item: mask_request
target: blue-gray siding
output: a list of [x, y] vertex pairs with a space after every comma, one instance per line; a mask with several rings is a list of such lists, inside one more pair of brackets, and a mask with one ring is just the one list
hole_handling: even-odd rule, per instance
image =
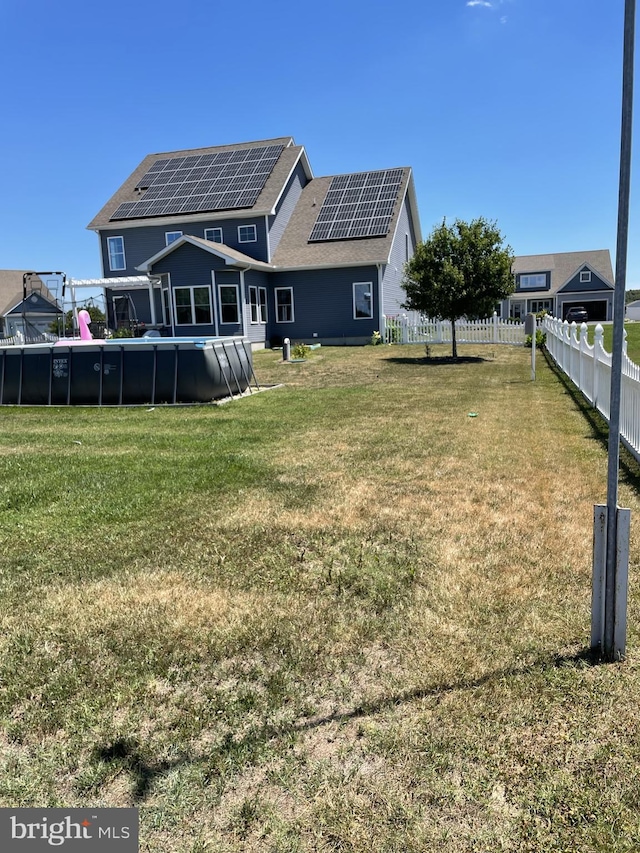
[[269, 217], [269, 245], [271, 256], [274, 254], [301, 194], [303, 188], [308, 182], [302, 163], [298, 163], [290, 178], [277, 206], [275, 216]]
[[[379, 315], [377, 285], [378, 273], [376, 266], [283, 272], [271, 276], [272, 287], [293, 287], [294, 323], [277, 323], [275, 312], [275, 295], [273, 300], [274, 310], [270, 311], [268, 328], [269, 338], [288, 337], [293, 340], [314, 340], [314, 334], [318, 339], [329, 338], [337, 340], [359, 338], [369, 338], [377, 327]], [[353, 300], [353, 282], [371, 282], [373, 295], [373, 319], [354, 319]]]
[[[559, 293], [599, 291], [604, 290], [614, 290], [609, 285], [594, 272], [586, 266], [579, 271], [558, 291]], [[591, 282], [580, 282], [580, 272], [591, 272]]]
[[[270, 277], [268, 273], [256, 270], [247, 270], [244, 275], [245, 284], [244, 299], [244, 304], [245, 326], [247, 336], [252, 343], [265, 343], [267, 339], [268, 322], [273, 316], [274, 311], [272, 290], [270, 286]], [[251, 323], [251, 312], [249, 288], [250, 286], [266, 288], [267, 292], [267, 323]]]
[[386, 265], [382, 275], [383, 298], [383, 313], [388, 316], [396, 315], [402, 311], [401, 305], [406, 300], [406, 293], [402, 287], [404, 265], [414, 254], [417, 240], [414, 226], [406, 197], [405, 199], [400, 214], [390, 255], [390, 263]]
[[[258, 260], [267, 261], [267, 237], [264, 217], [249, 217], [245, 219], [236, 219], [214, 220], [194, 223], [176, 222], [172, 225], [151, 225], [134, 228], [123, 228], [116, 231], [103, 231], [100, 235], [100, 240], [104, 274], [110, 276], [138, 275], [137, 268], [160, 251], [166, 246], [166, 232], [182, 230], [183, 234], [204, 238], [204, 232], [206, 228], [222, 227], [224, 244]], [[126, 269], [117, 271], [110, 271], [107, 238], [119, 235], [124, 238]], [[238, 228], [242, 225], [256, 225], [257, 242], [240, 243], [238, 237]]]

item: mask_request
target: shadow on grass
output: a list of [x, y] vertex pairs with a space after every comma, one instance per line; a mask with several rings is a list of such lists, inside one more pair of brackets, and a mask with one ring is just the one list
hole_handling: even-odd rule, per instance
[[146, 758], [143, 753], [137, 740], [133, 738], [121, 738], [110, 743], [94, 747], [90, 755], [90, 760], [95, 764], [102, 762], [112, 765], [120, 772], [127, 771], [133, 780], [132, 796], [135, 801], [144, 800], [150, 791], [154, 779], [170, 770], [172, 765], [168, 761], [155, 762]]
[[451, 356], [418, 356], [416, 357], [391, 357], [385, 360], [393, 364], [418, 365], [432, 365], [436, 366], [449, 365], [458, 365], [482, 363], [492, 360], [477, 356], [458, 356], [456, 359]]
[[[585, 419], [590, 428], [591, 432], [589, 437], [599, 442], [605, 450], [608, 450], [609, 430], [608, 424], [604, 417], [591, 404], [572, 381], [558, 366], [544, 349], [544, 357], [551, 371]], [[621, 438], [620, 455], [620, 467], [624, 475], [625, 483], [640, 493], [640, 465], [631, 452], [626, 449]]]
[[136, 803], [142, 802], [150, 795], [155, 780], [181, 767], [199, 765], [205, 769], [204, 775], [208, 783], [222, 783], [226, 774], [234, 768], [240, 770], [259, 758], [269, 743], [275, 739], [290, 738], [306, 731], [311, 731], [333, 723], [344, 723], [420, 700], [439, 697], [459, 691], [472, 691], [489, 684], [523, 676], [541, 674], [558, 668], [569, 669], [581, 669], [598, 665], [602, 662], [597, 653], [586, 647], [575, 653], [546, 655], [529, 664], [492, 671], [476, 679], [465, 679], [447, 684], [402, 691], [326, 715], [308, 718], [281, 725], [266, 724], [237, 739], [231, 733], [227, 733], [220, 744], [205, 754], [193, 757], [183, 757], [172, 761], [155, 760], [147, 755], [145, 750], [135, 738], [123, 738], [101, 745], [96, 745], [89, 756], [92, 763], [106, 762], [113, 765], [118, 771], [129, 773], [132, 781], [131, 798]]

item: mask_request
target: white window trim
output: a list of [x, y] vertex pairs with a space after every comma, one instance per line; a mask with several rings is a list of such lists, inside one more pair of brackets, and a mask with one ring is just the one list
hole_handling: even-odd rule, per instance
[[[260, 319], [258, 323], [265, 324], [268, 322], [268, 306], [267, 287], [258, 287], [258, 305]], [[263, 303], [262, 296], [264, 296], [264, 301]], [[264, 306], [264, 314], [262, 310]]]
[[[352, 287], [353, 311], [353, 320], [369, 320], [373, 319], [373, 312], [374, 308], [373, 303], [373, 282], [353, 282]], [[357, 316], [356, 309], [356, 286], [365, 286], [369, 287], [370, 309], [370, 315], [365, 317]]]
[[[222, 227], [213, 227], [209, 228], [204, 228], [204, 239], [205, 239], [211, 242], [222, 243], [224, 242], [223, 237], [223, 231]], [[217, 240], [207, 237], [207, 232], [218, 232], [221, 239]]]
[[552, 310], [552, 299], [539, 299], [537, 300], [531, 300], [531, 312], [536, 313], [544, 310], [548, 311]]
[[[124, 241], [124, 236], [113, 236], [107, 237], [107, 251], [110, 271], [119, 271], [126, 270], [126, 259]], [[112, 262], [111, 241], [118, 240], [122, 241], [122, 250], [123, 266], [113, 266]], [[117, 252], [118, 256], [121, 252]]]
[[[220, 325], [237, 325], [241, 323], [241, 311], [240, 298], [239, 285], [234, 283], [230, 284], [220, 283], [222, 284], [217, 284], [218, 292], [218, 300], [220, 321]], [[223, 305], [221, 297], [221, 288], [234, 288], [236, 293], [236, 320], [230, 321], [224, 321], [222, 311]]]
[[[244, 225], [238, 226], [238, 242], [241, 243], [257, 242], [257, 229], [255, 224], [248, 225]], [[246, 239], [241, 239], [241, 233], [242, 229], [252, 229], [253, 237]]]
[[[168, 246], [173, 242], [174, 242], [184, 235], [182, 231], [171, 231], [169, 232], [165, 232], [165, 245]], [[169, 239], [172, 235], [173, 239]], [[177, 235], [178, 236], [173, 236], [173, 235]]]
[[[294, 299], [293, 286], [286, 287], [274, 287], [275, 308], [276, 314], [275, 323], [291, 323], [295, 322]], [[278, 311], [279, 304], [278, 295], [280, 291], [284, 291], [286, 290], [291, 292], [291, 320], [279, 320]]]
[[[519, 290], [542, 290], [547, 288], [547, 278], [545, 273], [526, 273], [520, 275], [519, 282]], [[542, 285], [536, 284], [523, 284], [523, 280], [534, 277], [541, 277], [545, 280]]]
[[[173, 319], [171, 307], [171, 273], [165, 273], [160, 275], [161, 283], [161, 299], [162, 319], [163, 325], [171, 327], [173, 330]], [[165, 301], [165, 292], [166, 294], [166, 304]]]
[[[213, 307], [211, 289], [210, 285], [205, 284], [197, 285], [178, 286], [172, 289], [172, 303], [175, 326], [182, 326], [213, 325], [213, 317], [212, 313]], [[194, 289], [205, 288], [209, 291], [209, 321], [201, 323], [195, 321], [195, 312]], [[191, 322], [183, 323], [179, 323], [177, 315], [176, 294], [178, 290], [189, 290], [190, 296]]]
[[586, 270], [582, 270], [581, 272], [580, 270], [580, 283], [590, 283], [591, 281], [591, 271]]
[[[249, 285], [250, 325], [265, 325], [267, 322], [268, 309], [267, 300], [267, 288], [254, 285]], [[253, 310], [255, 306], [255, 315]], [[264, 297], [264, 303], [262, 300]]]

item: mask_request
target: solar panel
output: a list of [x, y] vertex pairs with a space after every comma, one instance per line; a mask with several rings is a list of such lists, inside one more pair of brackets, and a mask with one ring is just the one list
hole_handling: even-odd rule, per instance
[[365, 237], [385, 236], [388, 232], [404, 173], [403, 169], [388, 170], [337, 176], [333, 178], [309, 238], [309, 242], [364, 238]]
[[285, 146], [264, 146], [210, 154], [168, 158], [155, 161], [139, 181], [136, 188], [140, 193], [139, 200], [121, 203], [112, 215], [110, 220], [129, 219], [183, 213], [244, 208], [253, 207]]

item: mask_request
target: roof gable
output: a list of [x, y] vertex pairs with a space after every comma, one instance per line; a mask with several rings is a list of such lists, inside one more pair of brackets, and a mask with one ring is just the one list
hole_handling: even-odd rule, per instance
[[136, 268], [142, 272], [150, 272], [153, 265], [186, 244], [203, 250], [223, 260], [227, 266], [236, 266], [267, 270], [272, 270], [271, 265], [256, 260], [224, 244], [211, 242], [201, 238], [189, 235], [185, 235], [172, 242], [142, 264]]
[[56, 311], [58, 310], [56, 304], [55, 297], [49, 290], [39, 276], [31, 274], [25, 270], [0, 270], [0, 316], [4, 316], [23, 304], [24, 296], [24, 288], [25, 276], [28, 276], [27, 281], [28, 297], [31, 291], [38, 295], [39, 299], [43, 299]]
[[578, 271], [586, 265], [600, 278], [611, 287], [615, 286], [609, 250], [588, 250], [590, 251], [517, 256], [514, 260], [512, 271], [516, 276], [524, 274], [549, 273], [550, 281], [550, 288], [544, 293], [549, 294], [557, 293], [559, 289], [566, 285]]
[[[558, 289], [558, 293], [599, 291], [604, 290], [614, 290], [613, 283], [605, 280], [603, 276], [588, 263], [583, 263], [570, 275], [566, 282]], [[583, 272], [589, 272], [590, 281], [581, 281]]]

